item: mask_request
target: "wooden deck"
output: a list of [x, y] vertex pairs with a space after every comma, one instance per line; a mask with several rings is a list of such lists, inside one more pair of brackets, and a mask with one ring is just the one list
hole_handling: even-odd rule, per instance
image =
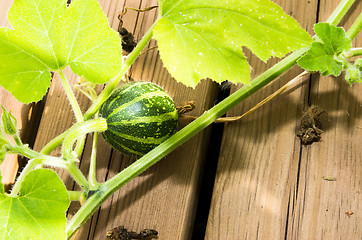
[[[362, 93], [362, 85], [356, 85], [351, 88], [342, 78], [321, 77], [314, 73], [308, 80], [301, 82], [286, 92], [280, 95], [252, 114], [237, 122], [210, 126], [110, 197], [84, 226], [78, 232], [76, 239], [105, 239], [106, 231], [123, 224], [128, 230], [139, 231], [145, 228], [157, 229], [160, 240], [193, 239], [227, 240], [244, 239], [335, 239], [358, 240], [362, 235]], [[4, 90], [0, 88], [0, 102], [18, 118], [24, 140], [38, 150], [50, 140], [70, 126], [75, 120], [59, 80], [55, 78], [46, 98], [38, 104], [26, 106], [19, 103]], [[194, 89], [188, 88], [172, 79], [162, 64], [156, 48], [139, 57], [129, 73], [133, 79], [156, 82], [165, 88], [179, 105], [188, 100], [195, 100], [198, 106], [190, 115], [198, 116], [215, 104], [225, 93], [213, 82], [204, 80]], [[313, 24], [318, 21], [325, 21], [341, 0], [276, 0], [286, 12], [294, 17], [308, 32], [313, 33]], [[329, 114], [325, 117], [322, 141], [304, 147], [295, 133], [303, 110], [313, 103]], [[102, 139], [99, 144], [97, 179], [101, 181], [108, 179], [133, 162], [134, 158], [127, 157], [113, 150]], [[296, 67], [251, 97], [228, 113], [229, 117], [241, 115], [303, 70]], [[99, 0], [114, 30], [118, 27], [117, 15], [125, 7], [143, 8], [157, 4], [157, 0]], [[123, 17], [124, 25], [139, 40], [157, 17], [157, 9], [144, 13], [129, 12]], [[249, 61], [253, 68], [252, 75], [257, 76], [279, 60], [273, 59], [266, 64], [257, 60], [255, 56], [248, 54]], [[349, 15], [341, 24], [348, 28], [362, 10], [362, 1], [357, 1]], [[91, 143], [87, 142], [80, 166], [83, 172], [88, 171]], [[0, 25], [7, 25], [6, 13], [12, 1], [0, 1]], [[70, 190], [76, 185], [65, 172], [58, 171]], [[76, 91], [77, 98], [85, 111], [90, 104], [86, 97]], [[17, 169], [10, 164], [16, 162], [15, 155], [1, 168], [9, 167], [2, 175], [12, 176], [9, 169]], [[354, 41], [354, 46], [362, 46], [362, 36], [360, 33]], [[70, 217], [80, 206], [73, 203], [69, 212]], [[74, 84], [78, 78], [69, 72], [68, 77]], [[322, 177], [333, 177], [336, 181], [328, 181]], [[150, 47], [155, 46], [157, 42], [151, 41]], [[233, 86], [231, 92], [241, 86]], [[349, 211], [354, 213], [349, 216], [345, 213]]]

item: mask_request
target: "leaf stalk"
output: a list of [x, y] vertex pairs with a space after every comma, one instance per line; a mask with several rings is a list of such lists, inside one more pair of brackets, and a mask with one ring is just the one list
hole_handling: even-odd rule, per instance
[[62, 70], [57, 71], [64, 89], [71, 105], [75, 115], [77, 122], [83, 122], [84, 120], [80, 107], [70, 86], [68, 81], [65, 76]]

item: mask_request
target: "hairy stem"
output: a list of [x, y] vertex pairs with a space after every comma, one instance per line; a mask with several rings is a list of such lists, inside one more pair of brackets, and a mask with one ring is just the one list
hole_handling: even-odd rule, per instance
[[94, 133], [93, 136], [92, 149], [90, 161], [89, 174], [88, 180], [91, 188], [94, 187], [98, 187], [99, 185], [99, 184], [96, 179], [96, 157], [97, 149], [98, 137], [98, 133]]
[[87, 121], [77, 124], [72, 130], [66, 137], [64, 140], [62, 148], [62, 154], [64, 158], [68, 161], [73, 159], [74, 160], [78, 157], [77, 152], [75, 157], [72, 153], [72, 148], [75, 141], [86, 134], [92, 132], [98, 132], [105, 131], [107, 128], [107, 123], [105, 119], [103, 118], [98, 118], [91, 120]]
[[73, 127], [75, 127], [75, 125], [73, 125], [73, 126], [61, 134], [57, 136], [57, 137], [53, 139], [41, 149], [40, 153], [47, 155], [49, 154], [59, 146], [63, 143], [64, 139], [68, 134], [70, 132], [71, 132]]
[[66, 78], [62, 70], [60, 70], [56, 72], [58, 73], [64, 89], [71, 105], [75, 115], [77, 122], [83, 122], [83, 116], [78, 103], [72, 90], [67, 79]]
[[[26, 146], [22, 145], [23, 146], [9, 146], [9, 152], [18, 154], [27, 157], [31, 159], [41, 159], [41, 164], [53, 167], [57, 167], [65, 169], [69, 172], [72, 177], [77, 183], [77, 184], [81, 186], [85, 189], [89, 189], [89, 185], [88, 182], [77, 166], [72, 162], [68, 162], [61, 158], [42, 154], [35, 151], [31, 149]], [[31, 171], [33, 167], [30, 167], [25, 169], [27, 169], [27, 171]], [[23, 171], [22, 174], [26, 175], [28, 172]]]
[[81, 201], [81, 199], [83, 196], [84, 192], [80, 191], [68, 191], [69, 199], [71, 201]]
[[351, 39], [355, 38], [356, 35], [361, 31], [362, 27], [362, 13], [360, 13], [360, 14], [353, 24], [347, 32], [347, 36]]
[[342, 0], [335, 10], [329, 17], [326, 22], [327, 22], [333, 25], [337, 25], [343, 18], [353, 4], [354, 4], [355, 0]]
[[362, 54], [362, 48], [353, 48], [351, 49], [347, 52], [345, 52], [343, 53], [344, 57], [349, 58], [357, 56], [361, 56]]
[[35, 167], [41, 163], [43, 159], [41, 158], [34, 158], [28, 162], [26, 166], [22, 171], [14, 185], [11, 192], [10, 196], [15, 197], [16, 197], [20, 190], [21, 185], [26, 175]]

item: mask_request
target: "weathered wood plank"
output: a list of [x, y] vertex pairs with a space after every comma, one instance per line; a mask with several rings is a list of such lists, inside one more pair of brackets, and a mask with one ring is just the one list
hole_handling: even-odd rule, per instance
[[[317, 105], [329, 114], [324, 116], [325, 131], [322, 136], [322, 142], [317, 144], [302, 148], [302, 154], [301, 158], [298, 191], [295, 202], [291, 204], [291, 214], [289, 220], [291, 224], [288, 230], [288, 239], [361, 239], [362, 233], [361, 223], [362, 215], [361, 209], [362, 197], [361, 193], [362, 183], [362, 150], [360, 146], [362, 139], [362, 97], [361, 92], [362, 86], [356, 84], [351, 88], [342, 77], [335, 78], [329, 77], [321, 77], [317, 75], [313, 78], [310, 102]], [[362, 2], [358, 0], [349, 13], [349, 17], [342, 20], [342, 25], [347, 29], [362, 11]], [[320, 21], [325, 21], [331, 12], [340, 1], [322, 1], [320, 9]], [[360, 33], [352, 44], [355, 46], [362, 46], [362, 36]], [[327, 181], [322, 178], [326, 176], [335, 177], [336, 181]], [[345, 213], [349, 211], [354, 212], [350, 217]]]
[[[209, 131], [206, 130], [165, 158], [161, 162], [139, 177], [133, 180], [108, 200], [86, 225], [77, 234], [77, 239], [104, 239], [107, 230], [119, 225], [123, 225], [133, 231], [138, 231], [144, 228], [153, 228], [157, 230], [161, 239], [188, 239], [192, 231], [191, 227], [195, 212], [195, 200], [197, 196], [197, 191], [201, 168], [205, 160]], [[217, 89], [215, 84], [209, 81], [205, 81], [194, 90], [175, 82], [163, 67], [157, 50], [150, 50], [139, 58], [130, 72], [131, 77], [136, 80], [153, 81], [164, 87], [179, 105], [188, 100], [196, 100], [197, 108], [192, 114], [199, 115], [214, 104]], [[34, 149], [39, 150], [50, 140], [69, 127], [75, 120], [64, 92], [59, 81], [55, 75], [48, 94]], [[113, 150], [100, 138], [99, 145], [97, 179], [101, 182], [112, 177], [136, 159], [124, 156]], [[144, 13], [138, 13], [130, 10], [123, 18], [125, 27], [135, 34], [138, 41], [157, 18], [157, 9]], [[141, 8], [157, 4], [157, 0], [149, 1], [142, 1], [100, 0], [101, 5], [113, 28], [117, 30], [118, 24], [117, 14], [126, 6]], [[90, 145], [89, 138], [80, 165], [83, 172], [87, 174], [89, 165]], [[69, 189], [77, 188], [67, 174], [62, 171], [58, 171]], [[89, 106], [89, 101], [82, 95], [75, 91], [83, 111]], [[77, 77], [68, 71], [67, 76], [72, 85], [76, 83]], [[69, 216], [75, 213], [79, 205], [73, 205], [70, 210]], [[157, 44], [153, 40], [149, 46]], [[59, 149], [52, 153], [58, 155]]]
[[[252, 114], [238, 122], [225, 124], [223, 138], [208, 221], [205, 239], [284, 239], [288, 224], [290, 198], [294, 193], [294, 189], [297, 183], [300, 142], [296, 135], [296, 123], [302, 111], [308, 88], [305, 82], [280, 95]], [[316, 19], [318, 1], [275, 1], [283, 7], [285, 12], [292, 15], [305, 28], [311, 33]], [[257, 103], [296, 76], [301, 71], [298, 66], [248, 99], [227, 114], [230, 116], [241, 115]], [[262, 64], [252, 56], [250, 60], [254, 76], [259, 75], [274, 63]]]

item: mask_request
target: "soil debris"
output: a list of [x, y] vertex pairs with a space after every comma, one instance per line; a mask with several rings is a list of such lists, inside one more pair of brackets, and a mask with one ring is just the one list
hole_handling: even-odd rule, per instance
[[321, 135], [323, 132], [322, 128], [322, 124], [320, 120], [320, 116], [322, 113], [326, 113], [326, 112], [322, 110], [317, 106], [313, 105], [306, 111], [305, 111], [301, 118], [301, 122], [299, 131], [298, 131], [297, 135], [301, 140], [303, 145], [308, 145], [321, 140]]
[[147, 240], [158, 239], [158, 233], [156, 230], [150, 229], [145, 229], [137, 233], [133, 231], [129, 231], [123, 226], [118, 226], [107, 232], [106, 236], [106, 240]]

